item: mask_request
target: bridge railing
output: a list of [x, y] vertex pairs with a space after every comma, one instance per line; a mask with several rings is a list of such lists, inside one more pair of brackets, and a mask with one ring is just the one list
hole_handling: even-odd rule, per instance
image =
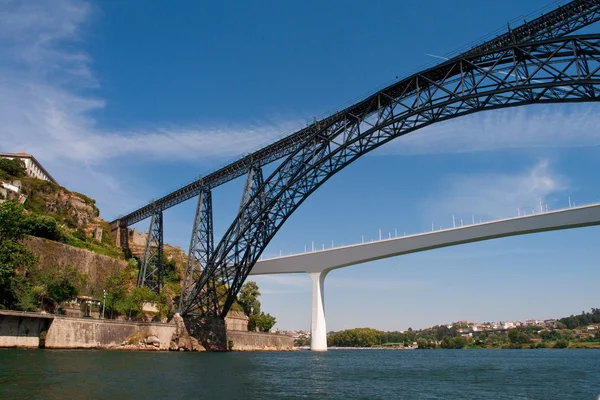
[[474, 214], [472, 219], [465, 224], [463, 220], [459, 219], [460, 223], [455, 222], [450, 226], [446, 228], [440, 226], [436, 229], [434, 224], [432, 224], [432, 229], [416, 233], [410, 233], [402, 232], [402, 236], [398, 235], [397, 228], [393, 233], [388, 231], [388, 235], [382, 235], [383, 232], [379, 229], [379, 239], [365, 240], [363, 234], [360, 242], [346, 244], [342, 243], [336, 247], [333, 239], [330, 248], [323, 243], [317, 247], [313, 241], [309, 249], [306, 245], [304, 252], [300, 252], [294, 253], [290, 252], [285, 255], [281, 250], [279, 255], [261, 257], [260, 261], [296, 256], [309, 253], [328, 251], [360, 245], [399, 239], [407, 238], [441, 232], [467, 228], [479, 225], [534, 217], [546, 214], [550, 214], [563, 212], [571, 210], [588, 208], [589, 207], [600, 206], [600, 203], [591, 203], [577, 206], [569, 199], [570, 203], [568, 207], [550, 210], [546, 204], [541, 205], [539, 211], [532, 207], [517, 208], [517, 216], [492, 219], [475, 218]]

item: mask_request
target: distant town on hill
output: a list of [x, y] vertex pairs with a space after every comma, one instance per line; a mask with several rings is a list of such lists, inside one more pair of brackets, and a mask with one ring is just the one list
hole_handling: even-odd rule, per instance
[[[515, 321], [487, 322], [481, 323], [461, 321], [435, 326], [419, 330], [385, 332], [370, 328], [358, 328], [328, 333], [328, 347], [374, 347], [430, 349], [441, 348], [449, 349], [474, 348], [600, 348], [600, 308], [592, 308], [591, 311], [558, 319]], [[278, 331], [293, 336], [297, 346], [309, 346], [311, 336], [307, 330]]]

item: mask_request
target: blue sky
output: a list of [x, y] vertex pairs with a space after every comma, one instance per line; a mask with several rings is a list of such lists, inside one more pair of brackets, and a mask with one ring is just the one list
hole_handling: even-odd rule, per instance
[[[34, 153], [61, 184], [96, 198], [105, 219], [111, 220], [230, 161], [339, 108], [392, 81], [437, 60], [428, 54], [446, 55], [482, 37], [543, 8], [551, 2], [507, 0], [502, 6], [479, 1], [380, 1], [368, 5], [358, 1], [248, 2], [220, 2], [102, 1], [44, 0], [23, 2], [0, 0], [0, 150]], [[387, 145], [343, 170], [309, 198], [284, 226], [266, 250], [266, 255], [304, 251], [304, 246], [348, 243], [377, 238], [378, 230], [414, 233], [452, 224], [452, 217], [488, 219], [515, 215], [518, 208], [537, 207], [540, 199], [552, 209], [567, 206], [569, 195], [577, 205], [599, 201], [600, 118], [595, 103], [526, 107], [477, 114], [420, 130]], [[326, 281], [328, 329], [368, 326], [387, 330], [417, 328], [463, 319], [479, 321], [558, 317], [598, 306], [598, 227], [482, 242], [375, 262], [331, 272]], [[280, 329], [310, 328], [310, 279], [306, 275], [260, 277], [263, 308], [277, 317]], [[216, 238], [228, 227], [238, 206], [243, 183], [240, 178], [213, 191]], [[195, 204], [191, 201], [165, 212], [165, 240], [187, 249]], [[147, 230], [147, 220], [137, 226]]]

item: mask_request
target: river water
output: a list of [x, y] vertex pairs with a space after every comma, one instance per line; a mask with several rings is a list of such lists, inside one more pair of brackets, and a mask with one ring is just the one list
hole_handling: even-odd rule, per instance
[[4, 349], [0, 351], [0, 399], [144, 399], [396, 399], [585, 399], [596, 400], [600, 394], [600, 350], [436, 350], [430, 351], [357, 350], [332, 350], [326, 353], [313, 353], [306, 351], [283, 353], [199, 353], [30, 350]]

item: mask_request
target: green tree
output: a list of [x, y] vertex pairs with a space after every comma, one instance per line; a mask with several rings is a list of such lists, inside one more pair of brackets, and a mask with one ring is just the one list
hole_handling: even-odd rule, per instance
[[328, 336], [328, 345], [340, 347], [370, 347], [382, 344], [383, 332], [370, 328], [356, 328], [354, 329], [340, 331]]
[[248, 328], [251, 332], [257, 330], [267, 332], [273, 327], [277, 320], [272, 316], [261, 311], [261, 304], [258, 298], [260, 295], [259, 287], [255, 281], [247, 281], [242, 287], [238, 296], [237, 302], [241, 307], [243, 311], [248, 317]]
[[434, 349], [435, 347], [435, 343], [430, 341], [422, 337], [417, 339], [417, 344], [419, 349]]
[[569, 345], [569, 341], [566, 339], [561, 339], [557, 340], [553, 347], [556, 348], [567, 348]]
[[179, 274], [178, 274], [176, 266], [176, 262], [174, 258], [170, 258], [165, 260], [164, 264], [164, 268], [165, 280], [169, 282], [179, 282], [180, 280]]
[[485, 345], [488, 347], [500, 347], [507, 343], [507, 338], [504, 336], [496, 333], [493, 333], [489, 334], [485, 341]]
[[0, 243], [7, 241], [18, 241], [24, 238], [26, 232], [24, 224], [24, 211], [22, 206], [12, 201], [8, 201], [0, 204]]
[[255, 322], [254, 323], [258, 330], [262, 332], [269, 332], [271, 328], [275, 325], [277, 319], [269, 314], [266, 314], [262, 311], [259, 315], [254, 318]]
[[18, 291], [18, 297], [21, 308], [30, 308], [31, 303], [41, 307], [47, 306], [54, 310], [59, 307], [64, 302], [73, 299], [84, 290], [87, 285], [88, 280], [86, 275], [80, 274], [76, 267], [66, 266], [55, 266], [47, 268], [31, 267], [27, 274], [26, 281], [22, 283]]
[[237, 301], [241, 306], [244, 312], [248, 316], [255, 314], [260, 313], [261, 302], [257, 299], [261, 294], [258, 287], [257, 283], [254, 281], [247, 281], [242, 287], [239, 292]]
[[442, 341], [440, 345], [441, 348], [448, 349], [461, 349], [467, 346], [468, 342], [468, 340], [464, 337], [460, 336], [454, 337], [450, 337], [446, 336]]
[[518, 346], [522, 346], [522, 345], [531, 343], [531, 340], [529, 336], [525, 333], [517, 329], [512, 329], [508, 331], [508, 337], [511, 343]]
[[42, 215], [28, 214], [24, 221], [24, 229], [25, 233], [34, 236], [56, 241], [63, 241], [64, 239], [63, 235], [58, 226], [57, 221], [53, 217]]
[[105, 306], [105, 310], [113, 315], [113, 312], [124, 313], [128, 312], [130, 308], [129, 302], [125, 301], [128, 295], [128, 289], [130, 284], [128, 274], [124, 271], [115, 271], [106, 278], [102, 285], [103, 292], [106, 291]]
[[48, 298], [59, 304], [72, 299], [78, 295], [78, 291], [74, 284], [69, 279], [63, 279], [58, 282], [50, 284], [47, 290], [48, 294]]
[[[161, 317], [166, 316], [169, 311], [166, 298], [162, 293], [161, 296], [147, 287], [135, 287], [126, 298], [125, 298], [118, 303], [118, 307], [125, 307], [129, 306], [129, 314], [137, 318], [143, 316], [144, 312], [143, 308], [145, 303], [153, 303], [159, 310], [157, 317]], [[121, 311], [126, 311], [126, 308]]]
[[0, 205], [0, 304], [4, 307], [10, 308], [18, 306], [19, 300], [19, 295], [24, 292], [27, 285], [23, 278], [29, 269], [37, 264], [37, 257], [22, 244], [20, 242], [23, 238], [25, 234], [24, 223], [24, 212], [21, 206], [13, 202], [5, 202]]
[[25, 166], [21, 159], [17, 158], [10, 159], [4, 158], [0, 158], [0, 171], [3, 172], [0, 177], [3, 177], [4, 179], [15, 178], [20, 178], [24, 176], [26, 171]]

